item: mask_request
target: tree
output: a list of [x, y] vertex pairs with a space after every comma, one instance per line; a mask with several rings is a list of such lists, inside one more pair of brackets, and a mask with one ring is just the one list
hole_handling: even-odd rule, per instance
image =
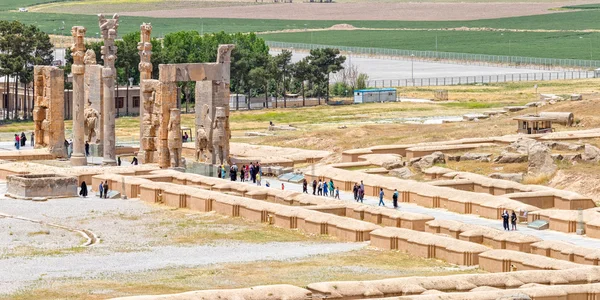
[[[52, 59], [52, 45], [47, 34], [43, 33], [36, 27], [32, 25], [25, 25], [17, 21], [0, 21], [0, 61], [1, 69], [0, 73], [6, 77], [6, 86], [7, 96], [5, 104], [8, 104], [9, 86], [8, 76], [14, 76], [14, 86], [15, 90], [13, 118], [18, 118], [18, 87], [19, 83], [28, 84], [33, 78], [33, 65], [47, 65], [51, 63]], [[10, 117], [9, 111], [5, 110], [6, 118]], [[26, 112], [23, 117], [27, 116]]]
[[276, 70], [275, 76], [276, 80], [278, 80], [282, 87], [282, 95], [284, 99], [284, 107], [286, 107], [286, 95], [287, 89], [286, 78], [290, 70], [290, 66], [292, 55], [291, 51], [285, 50], [285, 48], [282, 52], [273, 58], [273, 62]]
[[305, 81], [312, 80], [313, 70], [312, 71], [313, 66], [310, 63], [308, 58], [304, 58], [293, 65], [292, 71], [293, 75], [296, 80], [301, 81], [301, 86], [302, 94], [303, 106], [305, 106]]
[[329, 83], [329, 77], [331, 73], [335, 73], [343, 69], [343, 63], [345, 62], [346, 58], [340, 55], [339, 49], [325, 48], [321, 49], [312, 49], [308, 58], [313, 68], [313, 74], [314, 80], [317, 84], [320, 102], [321, 93], [325, 87], [326, 88], [327, 96], [326, 101], [329, 102], [329, 90], [327, 87]]
[[[115, 63], [115, 66], [118, 71], [117, 82], [119, 84], [124, 84], [127, 86], [126, 93], [126, 98], [125, 106], [126, 110], [125, 114], [129, 115], [128, 109], [129, 105], [128, 101], [129, 97], [129, 78], [133, 78], [133, 82], [138, 82], [140, 74], [139, 73], [138, 67], [140, 60], [139, 54], [137, 49], [137, 45], [140, 40], [140, 32], [133, 32], [123, 36], [122, 40], [115, 41], [115, 45], [117, 46], [117, 59]], [[118, 84], [117, 86], [117, 92], [118, 90]]]
[[356, 89], [366, 89], [367, 87], [367, 82], [369, 78], [367, 74], [363, 73], [360, 73], [357, 78], [356, 81], [356, 86], [355, 84]]

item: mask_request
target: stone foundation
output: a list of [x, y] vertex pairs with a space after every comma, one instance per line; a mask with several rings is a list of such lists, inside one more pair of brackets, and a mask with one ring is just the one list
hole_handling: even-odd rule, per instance
[[38, 198], [46, 199], [49, 198], [72, 197], [77, 196], [78, 180], [76, 177], [65, 176], [54, 174], [37, 174], [35, 175], [12, 175], [7, 177], [7, 185], [8, 187], [7, 196], [15, 198], [29, 199]]

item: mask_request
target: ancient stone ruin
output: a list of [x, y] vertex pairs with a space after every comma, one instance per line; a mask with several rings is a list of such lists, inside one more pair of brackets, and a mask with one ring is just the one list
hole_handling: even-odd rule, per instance
[[[196, 158], [215, 164], [221, 164], [229, 162], [229, 141], [230, 137], [229, 118], [229, 103], [230, 55], [235, 45], [219, 45], [217, 63], [176, 64], [164, 64], [159, 66], [159, 80], [146, 79], [142, 80], [141, 85], [143, 112], [141, 116], [141, 128], [139, 160], [144, 163], [151, 163], [157, 161], [161, 168], [178, 167], [182, 165], [181, 158], [171, 157], [173, 154], [180, 157], [181, 147], [177, 142], [169, 144], [169, 134], [177, 129], [181, 136], [180, 114], [171, 112], [177, 107], [176, 90], [176, 83], [183, 81], [196, 81], [196, 104], [199, 108], [196, 112], [196, 130], [197, 134], [196, 151]], [[178, 120], [171, 121], [172, 116]]]
[[49, 153], [57, 157], [66, 157], [67, 153], [64, 144], [65, 139], [64, 128], [64, 71], [56, 67], [48, 66], [34, 66], [34, 78], [35, 94], [33, 114], [33, 119], [35, 127], [34, 131], [35, 135], [35, 148], [48, 148]]
[[85, 122], [84, 115], [84, 97], [85, 99], [84, 90], [85, 90], [84, 83], [85, 64], [84, 66], [85, 48], [84, 39], [86, 30], [83, 26], [74, 26], [71, 31], [73, 38], [73, 44], [71, 48], [73, 60], [72, 68], [73, 80], [73, 152], [70, 159], [73, 166], [81, 166], [87, 164], [87, 160], [84, 147], [84, 126]]
[[115, 62], [116, 58], [117, 48], [114, 43], [117, 33], [119, 17], [116, 13], [112, 19], [106, 19], [103, 14], [98, 14], [99, 25], [104, 44], [101, 49], [102, 57], [104, 64], [102, 71], [103, 100], [103, 124], [104, 128], [103, 165], [116, 165], [116, 151], [115, 122], [115, 113], [114, 84], [116, 73]]
[[7, 194], [9, 197], [23, 199], [43, 199], [63, 197], [72, 197], [77, 196], [78, 178], [73, 176], [66, 176], [55, 174], [37, 174], [33, 175], [15, 175], [7, 176]]

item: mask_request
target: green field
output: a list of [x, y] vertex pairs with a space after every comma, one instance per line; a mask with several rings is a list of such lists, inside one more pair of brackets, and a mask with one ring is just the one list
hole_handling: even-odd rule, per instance
[[[381, 30], [359, 31], [327, 31], [267, 34], [263, 35], [266, 40], [306, 43], [415, 50], [434, 50], [437, 35], [438, 51], [469, 53], [539, 57], [584, 59], [600, 59], [600, 33], [591, 32], [573, 32], [572, 30], [600, 29], [600, 9], [586, 9], [585, 10], [533, 16], [467, 21], [445, 21], [441, 22], [425, 21], [324, 21], [233, 19], [165, 18], [135, 17], [121, 17], [119, 34], [123, 35], [138, 30], [141, 22], [152, 22], [154, 36], [161, 37], [168, 33], [184, 30], [194, 30], [206, 32], [258, 32], [297, 29], [327, 28], [335, 24], [346, 23], [357, 27], [375, 29], [408, 28], [433, 29], [463, 27], [484, 28], [564, 30], [566, 32], [506, 32], [502, 33], [495, 31], [387, 31]], [[2, 0], [0, 4], [0, 20], [17, 20], [30, 24], [35, 24], [48, 33], [57, 34], [70, 34], [69, 29], [76, 24], [88, 27], [88, 36], [96, 36], [97, 18], [92, 15], [62, 14], [54, 13], [20, 13], [7, 10], [37, 3], [54, 2], [49, 0]], [[588, 8], [600, 7], [598, 4], [582, 6]]]
[[436, 51], [436, 36], [438, 51], [450, 52], [522, 56], [533, 57], [585, 59], [600, 59], [600, 33], [581, 33], [569, 32], [559, 33], [537, 32], [504, 32], [474, 31], [470, 32], [450, 31], [385, 31], [328, 31], [289, 33], [260, 35], [267, 40], [287, 42], [308, 43], [331, 45], [369, 47], [431, 51]]

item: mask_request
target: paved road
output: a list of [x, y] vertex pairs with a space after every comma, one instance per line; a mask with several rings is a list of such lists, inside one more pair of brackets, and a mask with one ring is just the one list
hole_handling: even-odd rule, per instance
[[[460, 214], [441, 209], [434, 209], [422, 207], [414, 204], [402, 203], [398, 209], [401, 211], [426, 214], [434, 217], [440, 220], [454, 220], [470, 224], [481, 225], [503, 230], [501, 220], [493, 220], [479, 217], [475, 215], [470, 215]], [[518, 225], [518, 231], [522, 233], [538, 237], [544, 240], [554, 240], [558, 241], [569, 242], [576, 245], [593, 248], [600, 248], [600, 240], [574, 234], [570, 234], [549, 230], [540, 231], [528, 228], [522, 225]], [[263, 180], [263, 186], [268, 180], [272, 188], [281, 188], [282, 182], [274, 178], [267, 178]], [[302, 187], [300, 184], [284, 183], [286, 190], [290, 190], [302, 192]], [[348, 192], [340, 191], [340, 198], [344, 201], [353, 201], [353, 194]], [[371, 205], [378, 205], [379, 200], [374, 197], [366, 197], [363, 203]], [[386, 205], [392, 209], [390, 200], [386, 200]], [[391, 197], [391, 195], [386, 195], [386, 197]], [[308, 190], [311, 191], [311, 186]]]

